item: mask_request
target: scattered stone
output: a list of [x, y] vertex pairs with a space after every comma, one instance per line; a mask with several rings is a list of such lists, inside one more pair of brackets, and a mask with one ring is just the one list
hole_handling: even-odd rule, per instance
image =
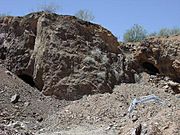
[[138, 120], [138, 116], [137, 115], [133, 115], [132, 118], [133, 123], [134, 122]]
[[124, 117], [128, 114], [124, 112], [120, 114], [122, 115], [120, 116]]
[[176, 82], [170, 81], [169, 80], [168, 84], [171, 88], [172, 89], [174, 94], [179, 94], [180, 92], [180, 84]]
[[30, 105], [30, 102], [25, 102], [24, 105], [26, 107]]
[[178, 86], [179, 84], [179, 83], [171, 81], [168, 82], [169, 86], [174, 87]]
[[10, 76], [13, 76], [12, 72], [11, 72], [7, 70], [8, 71], [5, 71], [6, 74]]
[[141, 135], [142, 127], [142, 125], [140, 123], [133, 131], [131, 135]]
[[111, 125], [109, 126], [105, 129], [107, 131], [111, 129], [113, 127]]
[[16, 94], [12, 96], [10, 100], [10, 102], [14, 104], [17, 103], [20, 97], [18, 94]]
[[169, 128], [169, 124], [165, 126], [162, 128], [165, 130]]
[[43, 117], [39, 116], [38, 115], [37, 120], [38, 122], [42, 122], [43, 121]]
[[167, 106], [170, 107], [172, 106], [171, 103], [167, 103]]
[[168, 89], [169, 87], [170, 86], [167, 85], [163, 86], [163, 89]]

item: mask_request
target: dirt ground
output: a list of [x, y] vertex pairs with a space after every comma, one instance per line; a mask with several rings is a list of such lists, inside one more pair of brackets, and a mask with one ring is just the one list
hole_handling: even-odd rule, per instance
[[[143, 134], [150, 135], [179, 135], [180, 131], [180, 94], [173, 94], [172, 89], [166, 90], [163, 85], [149, 81], [151, 76], [145, 73], [141, 75], [144, 77], [138, 83], [130, 84], [122, 84], [115, 87], [112, 94], [107, 93], [85, 96], [81, 100], [71, 101], [59, 100], [52, 97], [46, 97], [41, 94], [41, 92], [25, 83], [16, 76], [2, 67], [0, 69], [0, 125], [0, 133], [4, 135], [16, 134], [57, 135], [92, 135], [96, 134], [101, 135], [128, 135], [132, 134], [139, 135]], [[161, 104], [154, 102], [150, 102], [142, 104], [138, 104], [136, 108], [129, 115], [128, 109], [133, 99], [153, 94], [157, 96], [165, 103]], [[12, 102], [12, 98], [16, 93], [19, 97], [16, 102]]]

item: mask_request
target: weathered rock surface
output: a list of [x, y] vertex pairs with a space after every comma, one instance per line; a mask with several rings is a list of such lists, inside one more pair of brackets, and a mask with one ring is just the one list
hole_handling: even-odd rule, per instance
[[113, 86], [122, 82], [134, 82], [133, 74], [125, 68], [124, 60], [124, 56], [118, 48], [118, 43], [116, 38], [109, 31], [98, 25], [83, 21], [71, 16], [63, 16], [54, 14], [42, 13], [35, 13], [20, 17], [5, 17], [0, 19], [0, 58], [2, 63], [5, 64], [8, 69], [16, 74], [27, 82], [32, 86], [36, 86], [40, 90], [46, 95], [56, 95], [58, 98], [72, 100], [80, 98], [84, 95], [88, 94], [112, 92]]
[[168, 76], [174, 80], [175, 81], [180, 82], [180, 36], [173, 36], [171, 37], [163, 37], [165, 38], [159, 37], [155, 37], [149, 38], [145, 40], [137, 46], [135, 47], [134, 56], [138, 63], [148, 70], [150, 74], [153, 74], [160, 73], [161, 75]]

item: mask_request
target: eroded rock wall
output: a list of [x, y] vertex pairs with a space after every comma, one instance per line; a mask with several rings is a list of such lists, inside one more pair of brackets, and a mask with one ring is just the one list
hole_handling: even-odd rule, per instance
[[180, 36], [173, 36], [171, 37], [155, 37], [149, 38], [145, 40], [137, 46], [135, 47], [136, 49], [134, 52], [134, 57], [137, 62], [138, 63], [147, 69], [165, 76], [167, 76], [178, 82], [180, 82]]
[[113, 36], [111, 32], [98, 25], [83, 21], [72, 16], [66, 16], [54, 14], [42, 13], [39, 12], [30, 14], [23, 17], [5, 17], [0, 19], [0, 55], [1, 63], [5, 64], [8, 69], [20, 76], [23, 75], [27, 75], [31, 77], [34, 82], [36, 87], [46, 95], [54, 95], [58, 98], [72, 100], [80, 98], [84, 95], [89, 94], [112, 92], [114, 85], [124, 82], [133, 82], [134, 80], [133, 75], [129, 72], [125, 72], [126, 68], [124, 62], [124, 56], [118, 47], [117, 39]]

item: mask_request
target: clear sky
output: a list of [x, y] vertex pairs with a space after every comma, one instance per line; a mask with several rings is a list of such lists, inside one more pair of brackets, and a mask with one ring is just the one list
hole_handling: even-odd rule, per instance
[[95, 17], [94, 22], [99, 24], [110, 30], [114, 35], [121, 39], [122, 39], [123, 35], [126, 31], [128, 29], [134, 25], [132, 24], [139, 24], [143, 26], [148, 32], [152, 32], [157, 31], [161, 28], [165, 27], [170, 28], [176, 27], [180, 27], [180, 0], [0, 0], [0, 13], [7, 13], [11, 15], [18, 15], [22, 16], [30, 12], [34, 9], [36, 9], [41, 5], [51, 3], [58, 4], [61, 8], [56, 12], [60, 14], [65, 14], [74, 15], [78, 10], [83, 9], [87, 9], [91, 11]]

